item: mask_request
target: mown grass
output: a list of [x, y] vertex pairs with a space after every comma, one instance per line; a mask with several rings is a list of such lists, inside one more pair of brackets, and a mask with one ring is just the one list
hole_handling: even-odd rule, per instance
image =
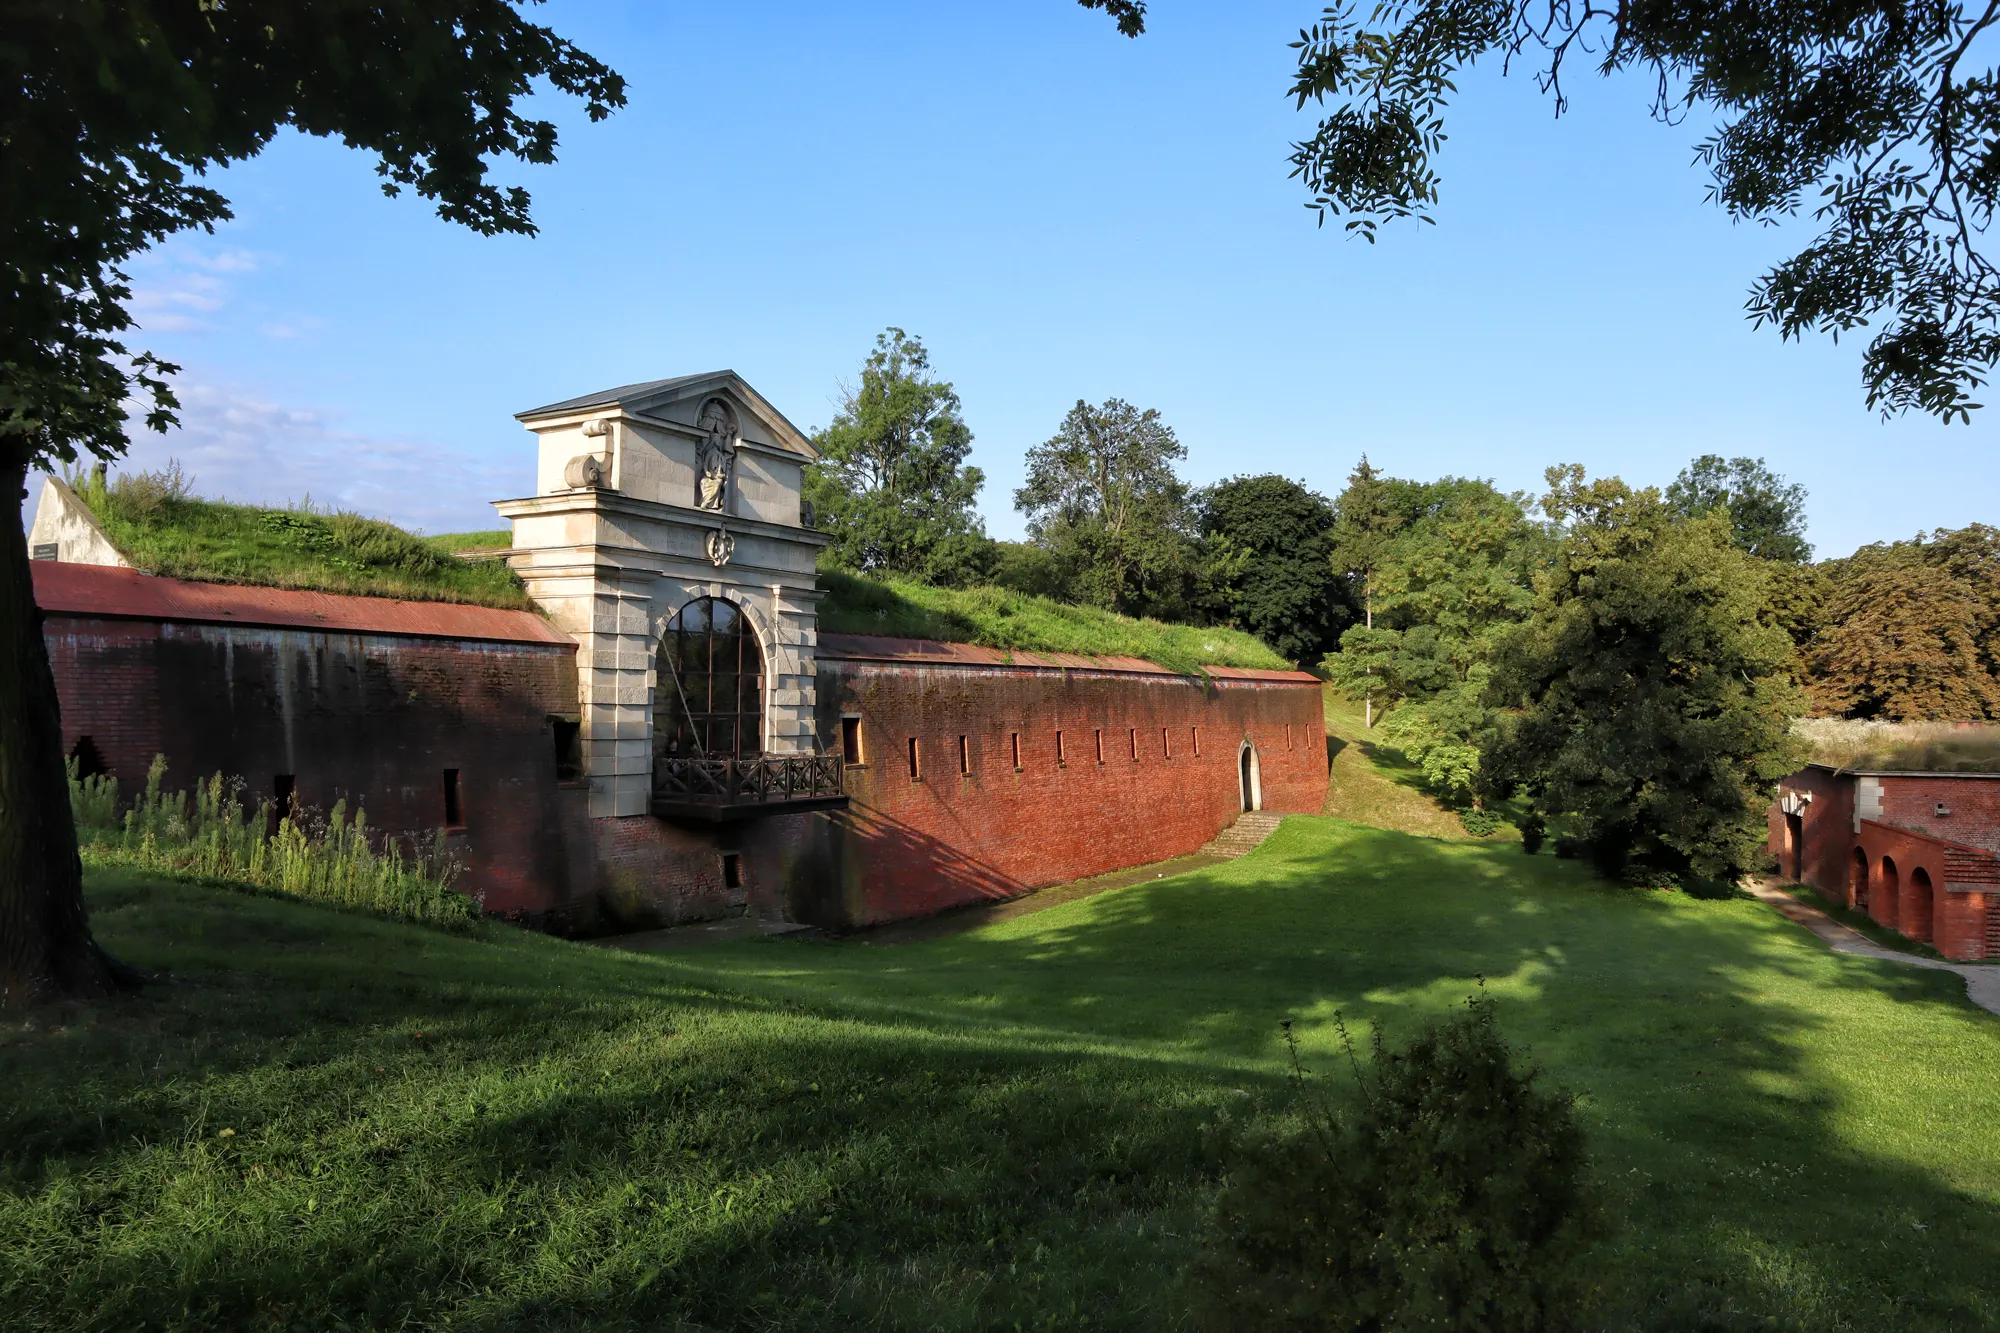
[[1182, 1281], [1237, 1135], [1284, 1114], [1280, 1017], [1293, 1016], [1312, 1065], [1338, 1068], [1331, 1017], [1398, 1035], [1458, 1003], [1484, 975], [1506, 1030], [1580, 1097], [1615, 1235], [1600, 1257], [1599, 1328], [1958, 1330], [2000, 1323], [2000, 1143], [1977, 1114], [2000, 1098], [2000, 1023], [1966, 1004], [1957, 977], [1834, 955], [1757, 903], [1607, 889], [1577, 866], [1496, 842], [1442, 841], [1300, 816], [1248, 858], [920, 944], [770, 943], [627, 955], [485, 927], [468, 938], [99, 870], [88, 884], [100, 937], [120, 955], [179, 979], [128, 1001], [43, 1015], [5, 1030], [0, 1055], [0, 1305], [14, 1328], [1172, 1329], [1184, 1326]]
[[136, 567], [154, 574], [193, 580], [526, 609], [533, 605], [514, 573], [503, 562], [464, 562], [446, 549], [385, 522], [343, 512], [326, 512], [308, 506], [274, 509], [198, 498], [178, 470], [117, 476], [104, 486], [76, 477], [75, 491], [98, 519], [111, 541]]
[[1242, 631], [1172, 624], [1123, 616], [1098, 608], [1073, 605], [995, 587], [948, 589], [901, 579], [865, 577], [838, 571], [822, 571], [818, 579], [825, 596], [818, 609], [820, 631], [973, 643], [1006, 650], [1137, 657], [1186, 674], [1211, 665], [1280, 670], [1292, 665], [1262, 641]]
[[[1462, 839], [1469, 837], [1459, 815], [1427, 793], [1420, 768], [1383, 740], [1379, 730], [1368, 727], [1363, 705], [1328, 686], [1323, 688], [1325, 725], [1333, 751], [1325, 813], [1372, 826], [1435, 838]], [[1518, 832], [1511, 824], [1502, 824], [1489, 839], [1518, 841]]]

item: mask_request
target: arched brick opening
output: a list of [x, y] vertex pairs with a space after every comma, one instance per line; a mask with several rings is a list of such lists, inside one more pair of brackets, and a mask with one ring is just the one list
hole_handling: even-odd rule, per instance
[[1781, 872], [1792, 881], [1804, 881], [1804, 847], [1803, 816], [1798, 813], [1785, 813], [1784, 818], [1784, 855], [1781, 865]]
[[1871, 915], [1877, 923], [1891, 929], [1898, 929], [1899, 891], [1899, 873], [1893, 858], [1884, 856], [1881, 860], [1878, 878], [1871, 894]]
[[1926, 944], [1933, 940], [1934, 893], [1930, 878], [1924, 867], [1913, 868], [1899, 905], [1900, 931], [1909, 938]]
[[1263, 809], [1263, 797], [1261, 787], [1261, 763], [1255, 747], [1246, 737], [1239, 748], [1240, 809], [1246, 813]]
[[1857, 846], [1853, 851], [1848, 888], [1848, 904], [1851, 909], [1864, 912], [1868, 909], [1869, 895], [1869, 863], [1866, 851]]

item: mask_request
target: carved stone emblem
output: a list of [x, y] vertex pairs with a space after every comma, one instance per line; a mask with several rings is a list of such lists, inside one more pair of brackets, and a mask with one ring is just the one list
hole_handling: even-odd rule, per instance
[[732, 557], [735, 547], [734, 537], [724, 528], [719, 527], [708, 533], [705, 539], [705, 550], [713, 565], [720, 568], [726, 565]]
[[735, 461], [739, 433], [732, 410], [722, 399], [712, 397], [702, 406], [697, 425], [704, 434], [697, 451], [698, 469], [696, 503], [699, 509], [720, 512], [724, 510]]

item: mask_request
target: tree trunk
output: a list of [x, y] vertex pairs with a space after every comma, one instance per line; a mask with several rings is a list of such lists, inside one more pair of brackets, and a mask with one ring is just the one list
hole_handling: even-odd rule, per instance
[[[0, 1007], [51, 999], [101, 996], [137, 983], [141, 974], [114, 961], [94, 944], [83, 900], [77, 838], [67, 789], [58, 700], [42, 632], [42, 615], [35, 602], [25, 534], [18, 517], [0, 532]], [[0, 494], [25, 503], [30, 441], [19, 437], [0, 446]]]

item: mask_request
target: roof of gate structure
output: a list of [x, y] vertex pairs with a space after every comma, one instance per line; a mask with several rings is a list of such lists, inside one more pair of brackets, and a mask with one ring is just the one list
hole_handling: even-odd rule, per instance
[[723, 370], [678, 376], [614, 387], [516, 413], [516, 419], [525, 422], [570, 415], [611, 407], [620, 407], [643, 415], [648, 407], [694, 397], [727, 388], [745, 403], [777, 436], [773, 443], [816, 458], [817, 453], [804, 433], [733, 370]]

